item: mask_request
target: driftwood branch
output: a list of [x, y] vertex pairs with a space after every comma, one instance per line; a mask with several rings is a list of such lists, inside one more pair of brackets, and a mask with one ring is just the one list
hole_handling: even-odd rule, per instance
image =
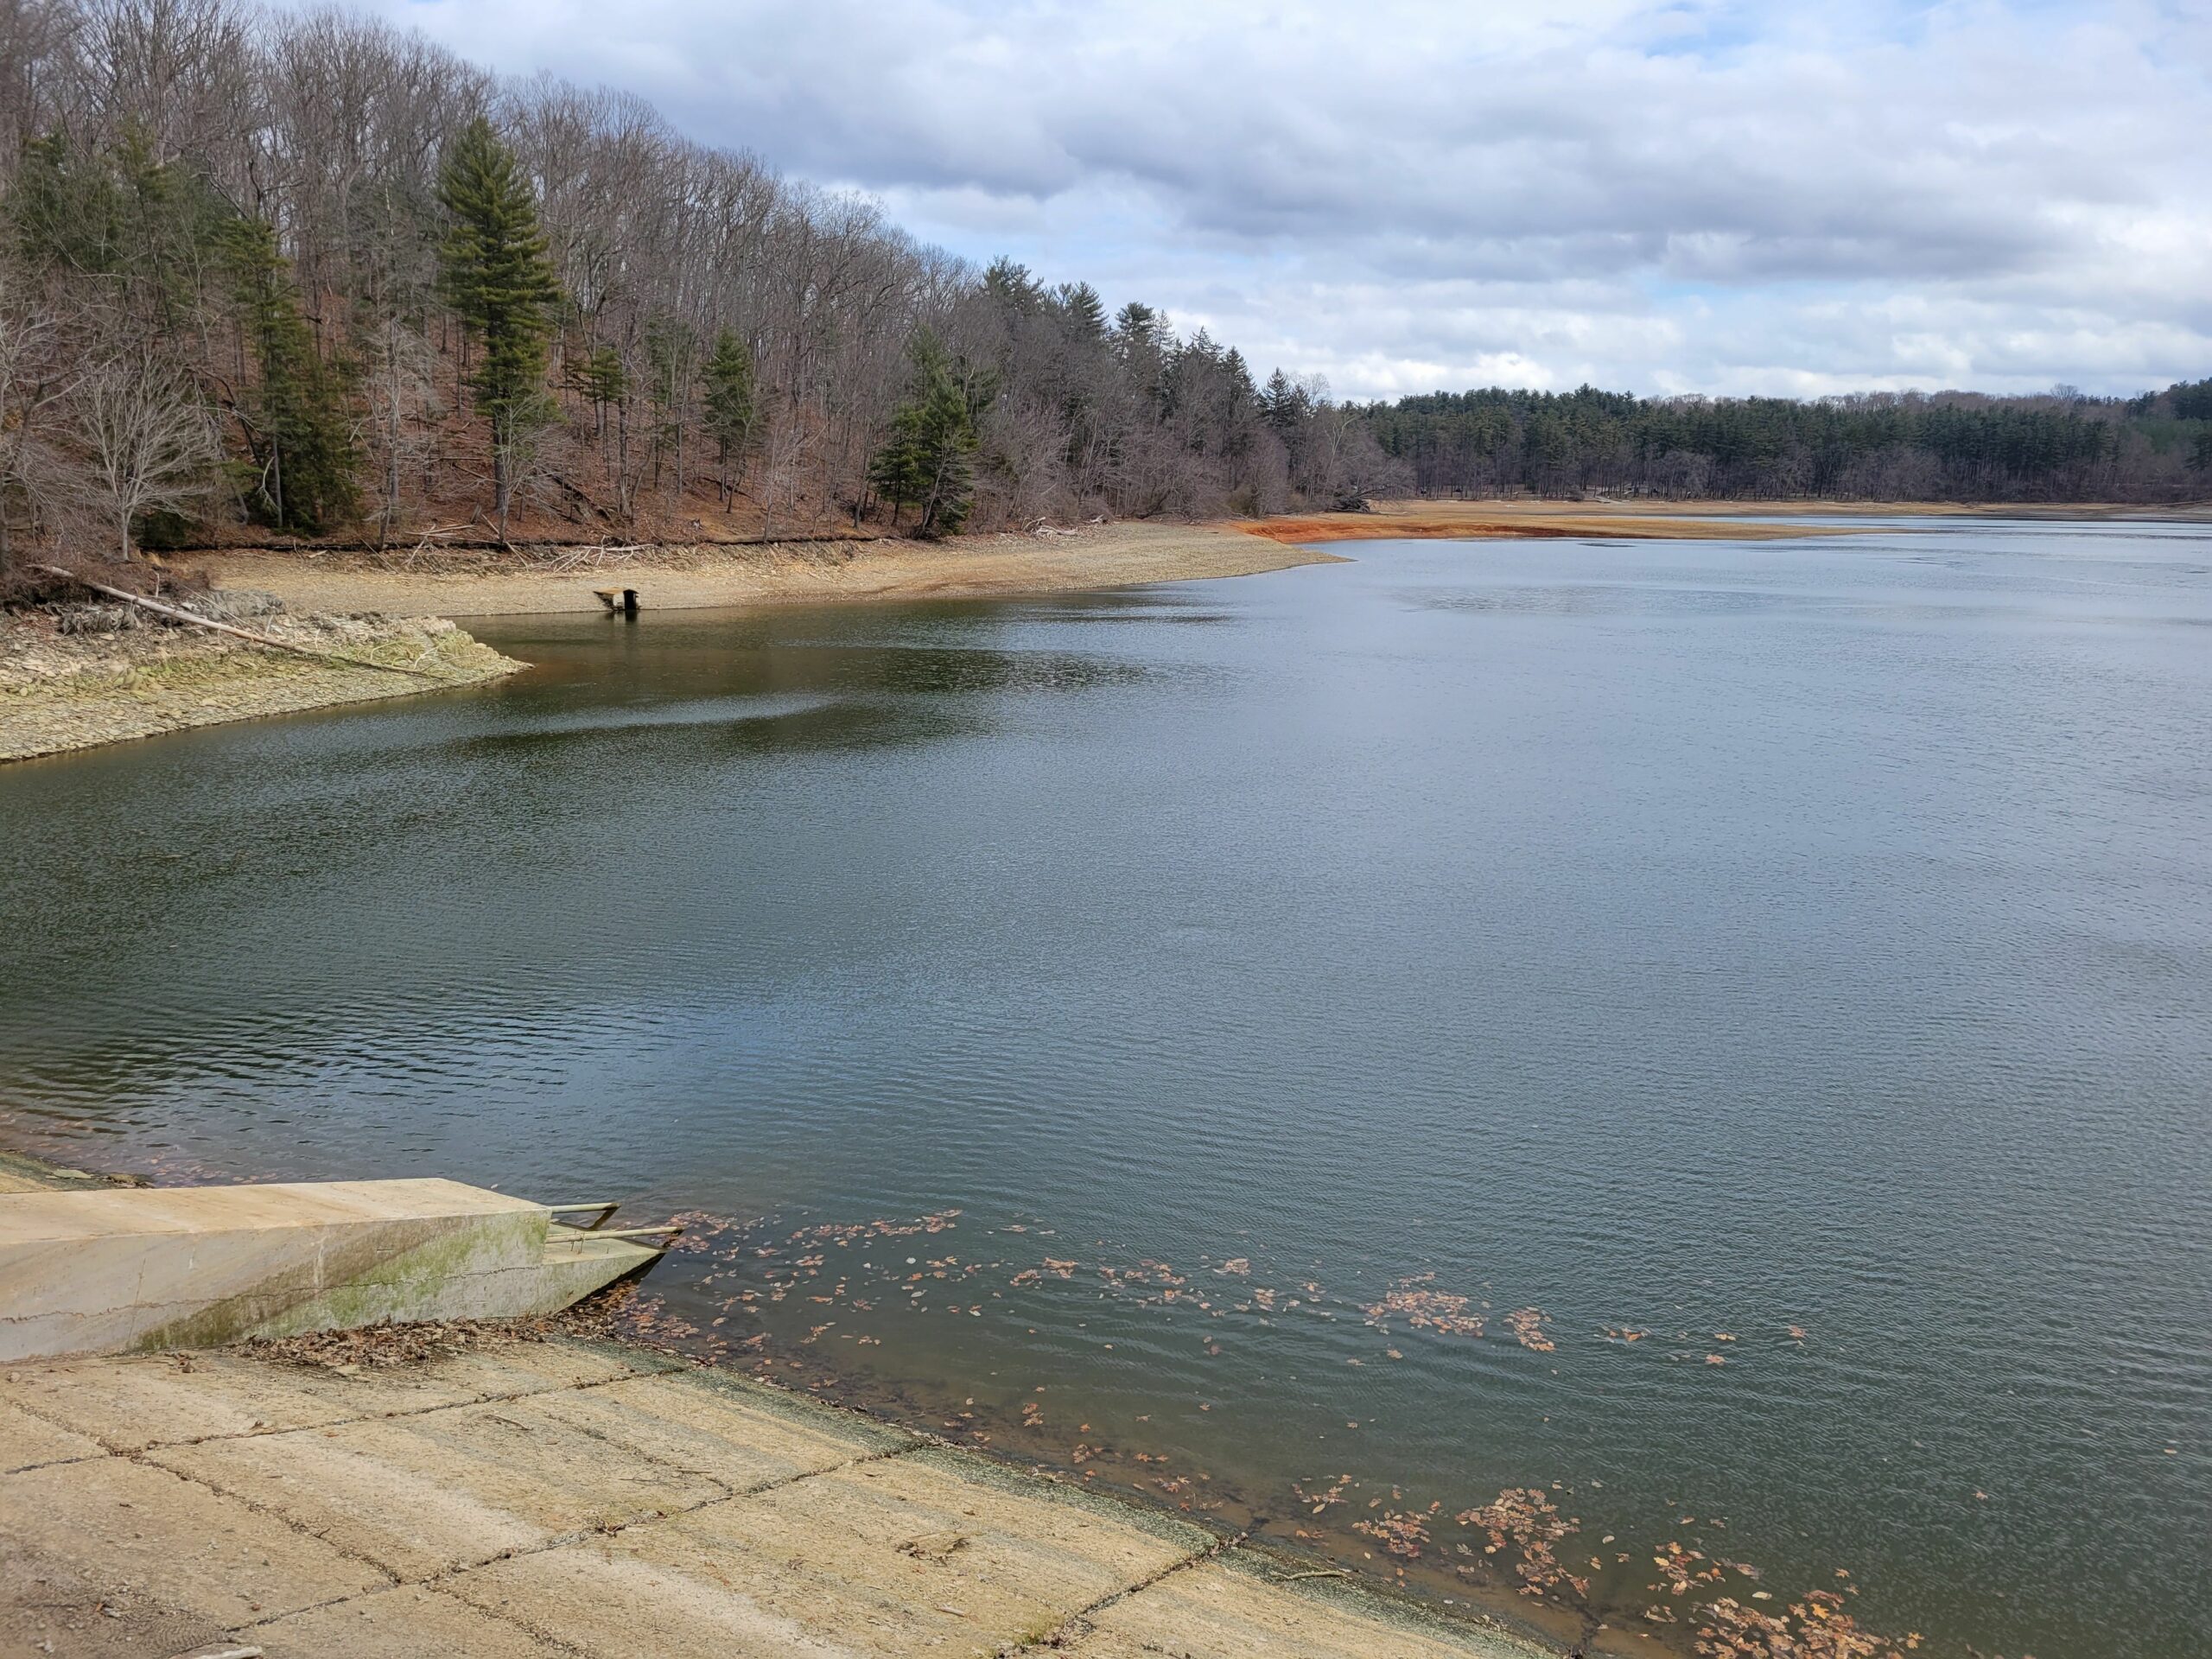
[[306, 646], [219, 621], [95, 581], [76, 571], [42, 563], [33, 568], [73, 582], [88, 589], [188, 624], [232, 635], [269, 648], [343, 664], [443, 681], [448, 677], [421, 668], [385, 664]]

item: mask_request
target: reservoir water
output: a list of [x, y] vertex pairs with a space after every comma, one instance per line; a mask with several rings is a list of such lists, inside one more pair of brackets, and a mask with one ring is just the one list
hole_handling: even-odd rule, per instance
[[[704, 1352], [1380, 1572], [1624, 1653], [1687, 1647], [1714, 1594], [1777, 1613], [1810, 1591], [1921, 1653], [2149, 1659], [2207, 1650], [2212, 1484], [2212, 534], [2204, 526], [1897, 520], [1827, 542], [1359, 543], [1354, 561], [1239, 581], [1046, 600], [498, 620], [474, 631], [536, 669], [481, 690], [200, 732], [0, 771], [0, 1139], [80, 1162], [226, 1179], [442, 1173], [551, 1200], [625, 1198], [626, 1217], [688, 1213], [692, 1246], [648, 1280], [639, 1319]], [[1589, 1587], [1525, 1599], [1468, 1510], [1529, 1488], [1580, 1523], [1555, 1553]]]

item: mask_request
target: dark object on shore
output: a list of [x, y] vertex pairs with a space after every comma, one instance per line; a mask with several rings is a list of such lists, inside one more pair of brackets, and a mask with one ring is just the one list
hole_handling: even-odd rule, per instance
[[1333, 511], [1345, 512], [1371, 512], [1373, 509], [1371, 502], [1363, 494], [1346, 494], [1338, 497], [1334, 503]]
[[619, 613], [627, 617], [635, 617], [639, 612], [639, 591], [632, 588], [607, 588], [594, 590], [595, 594], [602, 602], [610, 614]]

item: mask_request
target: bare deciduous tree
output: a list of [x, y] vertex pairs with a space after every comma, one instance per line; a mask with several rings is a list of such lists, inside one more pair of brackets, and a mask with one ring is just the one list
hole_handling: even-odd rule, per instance
[[41, 500], [55, 472], [57, 461], [48, 429], [56, 405], [70, 391], [69, 368], [63, 349], [62, 334], [50, 306], [29, 299], [20, 280], [0, 273], [0, 575], [4, 575], [12, 561], [14, 529], [18, 514], [35, 528]]
[[390, 539], [401, 508], [403, 484], [409, 461], [420, 457], [424, 447], [424, 419], [435, 400], [435, 353], [417, 329], [398, 318], [386, 318], [373, 325], [361, 382], [370, 416], [371, 448], [378, 461], [381, 486], [378, 526], [379, 541]]
[[212, 423], [190, 380], [174, 367], [143, 359], [117, 355], [99, 361], [83, 373], [69, 394], [70, 425], [81, 460], [68, 477], [81, 505], [106, 527], [118, 561], [128, 563], [132, 556], [134, 525], [148, 512], [185, 512], [208, 491], [220, 452]]

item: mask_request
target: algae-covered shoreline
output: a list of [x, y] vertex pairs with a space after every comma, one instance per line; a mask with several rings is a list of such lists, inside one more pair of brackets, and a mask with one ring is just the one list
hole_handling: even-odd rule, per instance
[[60, 632], [48, 616], [0, 620], [0, 761], [28, 760], [199, 727], [478, 684], [526, 667], [489, 648], [444, 618], [315, 614], [257, 617], [257, 629], [290, 649], [277, 648], [186, 626], [131, 628], [104, 632]]

